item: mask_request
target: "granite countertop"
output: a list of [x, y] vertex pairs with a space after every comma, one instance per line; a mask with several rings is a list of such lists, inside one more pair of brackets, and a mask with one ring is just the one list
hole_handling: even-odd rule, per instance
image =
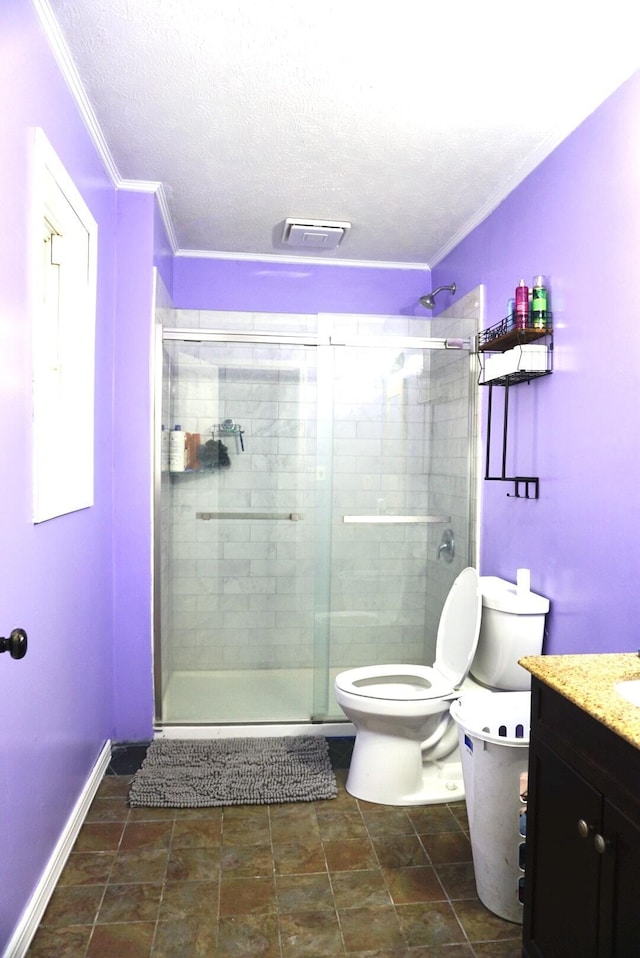
[[637, 653], [604, 653], [600, 654], [577, 654], [528, 656], [519, 660], [521, 665], [534, 676], [561, 694], [597, 720], [636, 747], [640, 749], [640, 707], [626, 701], [614, 688], [619, 681], [640, 679], [640, 658]]

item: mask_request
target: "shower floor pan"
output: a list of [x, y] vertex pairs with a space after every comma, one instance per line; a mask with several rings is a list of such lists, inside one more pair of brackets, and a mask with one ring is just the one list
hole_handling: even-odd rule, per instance
[[[309, 669], [279, 669], [273, 670], [178, 671], [171, 674], [163, 700], [163, 719], [156, 727], [166, 736], [176, 737], [178, 730], [188, 726], [210, 726], [222, 727], [220, 734], [230, 734], [236, 727], [246, 734], [246, 726], [259, 726], [265, 734], [276, 734], [274, 726], [283, 726], [286, 730], [279, 734], [299, 734], [298, 725], [308, 734], [317, 729], [319, 734], [350, 734], [351, 726], [333, 699], [333, 680], [341, 669], [332, 670], [330, 674], [329, 711], [323, 723], [312, 723], [310, 714], [313, 686], [313, 671]], [[336, 730], [330, 733], [328, 725], [335, 726]]]

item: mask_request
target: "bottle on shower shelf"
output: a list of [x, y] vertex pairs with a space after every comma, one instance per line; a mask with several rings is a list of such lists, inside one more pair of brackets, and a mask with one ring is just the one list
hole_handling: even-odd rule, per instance
[[529, 325], [529, 291], [528, 287], [522, 278], [515, 290], [516, 329], [526, 329]]
[[546, 329], [548, 322], [548, 293], [546, 281], [544, 275], [538, 275], [533, 279], [532, 296], [531, 323], [534, 328], [539, 329]]

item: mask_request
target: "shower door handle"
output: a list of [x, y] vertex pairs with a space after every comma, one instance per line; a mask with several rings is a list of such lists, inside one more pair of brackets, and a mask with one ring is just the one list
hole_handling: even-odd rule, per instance
[[450, 516], [430, 515], [343, 515], [343, 523], [378, 524], [411, 524], [448, 523], [452, 520]]
[[304, 514], [298, 512], [276, 513], [240, 512], [196, 512], [196, 519], [205, 521], [216, 520], [238, 519], [242, 520], [246, 519], [253, 520], [285, 520], [297, 522], [304, 520]]

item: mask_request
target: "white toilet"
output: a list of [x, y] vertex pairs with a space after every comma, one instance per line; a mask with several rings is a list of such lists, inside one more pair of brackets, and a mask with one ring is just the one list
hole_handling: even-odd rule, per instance
[[479, 577], [474, 568], [465, 568], [456, 579], [445, 601], [438, 628], [434, 666], [393, 664], [355, 668], [339, 673], [335, 680], [336, 700], [356, 728], [356, 738], [346, 786], [348, 792], [358, 798], [375, 803], [403, 806], [430, 804], [464, 799], [464, 787], [458, 747], [457, 728], [449, 712], [451, 702], [465, 691], [524, 690], [530, 688], [530, 675], [517, 662], [522, 656], [542, 653], [545, 615], [549, 607], [549, 600], [497, 577]]

